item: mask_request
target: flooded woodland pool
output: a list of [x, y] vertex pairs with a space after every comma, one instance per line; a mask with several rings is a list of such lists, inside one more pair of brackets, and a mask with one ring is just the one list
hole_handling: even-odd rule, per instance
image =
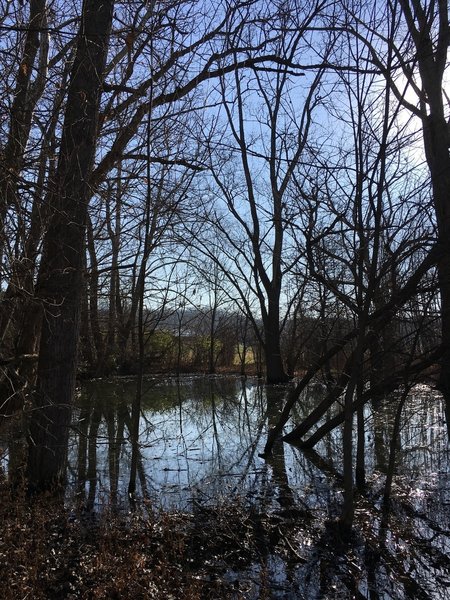
[[[259, 598], [261, 577], [270, 582], [270, 597], [277, 598], [374, 598], [450, 598], [450, 472], [449, 449], [441, 396], [426, 385], [414, 387], [403, 406], [389, 514], [383, 508], [383, 496], [394, 420], [400, 395], [392, 395], [375, 408], [367, 404], [365, 411], [367, 488], [356, 497], [355, 534], [350, 544], [340, 543], [332, 528], [342, 503], [342, 430], [340, 426], [307, 452], [278, 441], [269, 460], [261, 458], [269, 427], [276, 422], [287, 392], [284, 386], [264, 386], [254, 378], [187, 376], [179, 378], [146, 378], [139, 426], [138, 507], [160, 508], [192, 515], [197, 528], [209, 528], [210, 545], [194, 549], [207, 578], [219, 574], [236, 585], [236, 598]], [[69, 451], [69, 494], [89, 511], [100, 511], [106, 506], [127, 510], [127, 492], [131, 461], [130, 424], [135, 382], [130, 379], [85, 382], [79, 393]], [[300, 422], [325, 394], [322, 385], [313, 385], [303, 394], [293, 413], [293, 422]], [[245, 538], [252, 534], [257, 548], [245, 553]]]

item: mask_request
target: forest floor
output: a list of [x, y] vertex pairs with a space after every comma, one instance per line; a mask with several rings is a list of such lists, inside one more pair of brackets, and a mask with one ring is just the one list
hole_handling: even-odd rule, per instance
[[[267, 579], [265, 564], [269, 554], [276, 549], [293, 562], [306, 562], [295, 550], [288, 538], [292, 533], [276, 519], [251, 513], [238, 502], [211, 509], [201, 507], [197, 515], [178, 512], [154, 512], [149, 505], [127, 514], [104, 510], [101, 515], [70, 510], [48, 496], [30, 499], [20, 494], [12, 498], [5, 488], [1, 494], [0, 511], [0, 576], [2, 600], [34, 599], [54, 600], [86, 598], [105, 599], [182, 599], [273, 598], [271, 584]], [[256, 565], [251, 576], [242, 579], [233, 577], [234, 573], [251, 564]]]
[[335, 521], [327, 521], [307, 509], [292, 507], [264, 513], [235, 497], [213, 506], [194, 504], [192, 512], [156, 510], [144, 500], [133, 510], [103, 508], [99, 513], [57, 502], [50, 496], [28, 498], [17, 492], [13, 497], [7, 488], [0, 489], [0, 600], [151, 599], [160, 600], [256, 600], [260, 599], [311, 600], [395, 599], [440, 600], [450, 599], [450, 556], [432, 544], [435, 538], [449, 539], [448, 531], [430, 523], [435, 534], [431, 540], [414, 531], [394, 514], [388, 530], [379, 524], [373, 510], [363, 497], [357, 504], [354, 535], [347, 541], [341, 540]]

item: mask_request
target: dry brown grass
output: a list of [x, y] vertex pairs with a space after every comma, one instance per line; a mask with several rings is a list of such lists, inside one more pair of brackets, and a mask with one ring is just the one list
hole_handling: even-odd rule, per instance
[[[227, 514], [213, 511], [202, 524], [198, 515], [146, 511], [127, 515], [118, 515], [106, 510], [101, 516], [87, 516], [70, 512], [61, 503], [57, 503], [49, 497], [26, 499], [23, 494], [16, 494], [14, 498], [3, 491], [0, 508], [0, 595], [2, 600], [103, 599], [209, 599], [246, 598], [249, 587], [240, 588], [222, 577], [229, 566], [250, 564], [259, 555], [252, 536], [252, 529], [240, 509], [227, 509]], [[263, 589], [258, 590], [259, 597], [269, 597]], [[230, 526], [230, 518], [237, 521]]]

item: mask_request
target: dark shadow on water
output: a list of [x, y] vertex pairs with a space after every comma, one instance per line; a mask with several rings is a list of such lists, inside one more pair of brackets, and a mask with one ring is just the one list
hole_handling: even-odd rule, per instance
[[[342, 432], [338, 427], [313, 450], [301, 450], [276, 440], [270, 459], [259, 459], [268, 431], [277, 421], [285, 401], [287, 386], [264, 386], [253, 378], [187, 376], [178, 378], [150, 378], [145, 381], [139, 432], [136, 512], [162, 508], [185, 515], [190, 527], [189, 548], [195, 562], [212, 578], [219, 575], [235, 585], [242, 598], [255, 599], [268, 581], [272, 598], [328, 599], [359, 598], [378, 600], [391, 598], [450, 599], [450, 465], [442, 399], [427, 388], [408, 396], [399, 410], [399, 396], [366, 410], [367, 489], [356, 496], [355, 531], [346, 538], [337, 523], [342, 495]], [[70, 444], [67, 501], [87, 514], [101, 512], [103, 507], [128, 513], [127, 492], [131, 455], [131, 403], [135, 388], [133, 379], [119, 379], [111, 381], [86, 382], [78, 401]], [[298, 423], [320, 400], [320, 389], [316, 386], [299, 401], [292, 415]], [[10, 468], [19, 460], [12, 450]]]

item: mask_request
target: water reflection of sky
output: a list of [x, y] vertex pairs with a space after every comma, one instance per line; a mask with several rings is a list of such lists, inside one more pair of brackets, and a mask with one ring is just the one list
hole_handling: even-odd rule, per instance
[[[142, 418], [140, 422], [140, 447], [139, 478], [141, 487], [154, 503], [167, 507], [189, 508], [191, 501], [211, 502], [234, 495], [267, 502], [270, 497], [275, 497], [283, 486], [288, 487], [293, 495], [314, 510], [333, 511], [333, 503], [341, 497], [339, 485], [298, 450], [288, 445], [279, 444], [275, 449], [274, 459], [266, 463], [257, 454], [263, 451], [269, 419], [274, 422], [283, 401], [283, 388], [272, 390], [268, 415], [266, 390], [253, 379], [193, 377], [186, 377], [178, 381], [174, 379], [149, 381], [142, 403]], [[397, 461], [395, 488], [400, 495], [405, 494], [418, 505], [437, 500], [444, 505], [449, 502], [450, 475], [448, 450], [441, 398], [429, 389], [423, 389], [412, 393], [404, 407]], [[75, 480], [79, 471], [80, 440], [84, 434], [87, 438], [85, 462], [96, 460], [95, 470], [91, 464], [90, 476], [96, 476], [96, 497], [108, 495], [111, 477], [117, 478], [119, 491], [124, 497], [128, 483], [131, 453], [127, 423], [134, 386], [132, 381], [118, 380], [114, 382], [91, 382], [84, 388], [80, 403], [88, 406], [83, 431], [73, 436], [69, 455], [71, 479]], [[368, 405], [365, 411], [366, 433], [366, 465], [369, 481], [382, 483], [397, 402], [394, 397], [375, 411]], [[342, 471], [341, 428], [337, 428], [316, 446], [317, 452], [326, 459], [331, 468]], [[294, 416], [297, 422], [316, 404], [321, 392], [317, 387], [303, 396]], [[94, 454], [94, 441], [88, 437], [91, 432], [96, 434]], [[99, 411], [92, 424], [95, 405]], [[75, 421], [81, 414], [78, 408]]]
[[[274, 580], [273, 597], [290, 598], [296, 588], [307, 599], [331, 598], [417, 598], [450, 599], [450, 461], [442, 398], [430, 388], [418, 387], [412, 390], [403, 408], [392, 497], [392, 509], [386, 522], [381, 506], [393, 424], [400, 395], [392, 395], [375, 408], [367, 403], [364, 414], [368, 490], [357, 501], [355, 519], [356, 542], [345, 550], [337, 548], [330, 537], [325, 520], [339, 516], [342, 492], [339, 476], [342, 470], [342, 428], [338, 427], [316, 445], [314, 453], [305, 453], [287, 444], [276, 443], [272, 459], [265, 461], [257, 455], [263, 450], [269, 425], [276, 422], [286, 392], [283, 387], [266, 388], [253, 379], [198, 377], [146, 379], [140, 424], [140, 458], [138, 466], [138, 495], [153, 506], [185, 510], [201, 517], [205, 509], [238, 498], [259, 515], [272, 515], [272, 533], [290, 523], [281, 545], [285, 552], [272, 552], [266, 561], [267, 576]], [[133, 380], [118, 379], [113, 381], [86, 382], [78, 397], [69, 452], [70, 496], [75, 491], [82, 506], [94, 508], [116, 503], [127, 507], [126, 498], [131, 463], [130, 430], [131, 404], [135, 391]], [[304, 393], [292, 414], [296, 425], [317, 405], [326, 391], [316, 384]], [[238, 572], [228, 571], [227, 577], [259, 581], [261, 567], [257, 560]], [[290, 547], [305, 560], [293, 563], [282, 559], [293, 555], [285, 541], [288, 534]], [[12, 442], [5, 439], [3, 464], [6, 470]]]
[[[180, 386], [173, 380], [166, 382], [166, 387], [158, 385], [158, 407], [153, 407], [150, 398], [143, 399], [143, 418], [140, 423], [141, 467], [145, 474], [146, 488], [151, 498], [164, 506], [187, 507], [193, 497], [202, 501], [215, 501], [233, 494], [256, 494], [268, 477], [269, 468], [257, 455], [262, 449], [266, 427], [263, 417], [265, 401], [262, 388], [252, 382], [241, 385], [240, 380], [208, 380], [202, 383], [186, 378]], [[106, 431], [106, 425], [102, 424], [97, 437], [97, 476], [99, 489], [107, 489], [109, 474], [108, 456], [111, 444]], [[121, 446], [119, 479], [122, 491], [126, 490], [129, 475], [130, 455], [129, 446], [126, 441]], [[71, 449], [70, 458], [72, 475], [77, 472], [76, 461], [79, 443], [75, 436]], [[93, 399], [100, 392], [90, 390]], [[125, 430], [125, 440], [129, 436]]]

